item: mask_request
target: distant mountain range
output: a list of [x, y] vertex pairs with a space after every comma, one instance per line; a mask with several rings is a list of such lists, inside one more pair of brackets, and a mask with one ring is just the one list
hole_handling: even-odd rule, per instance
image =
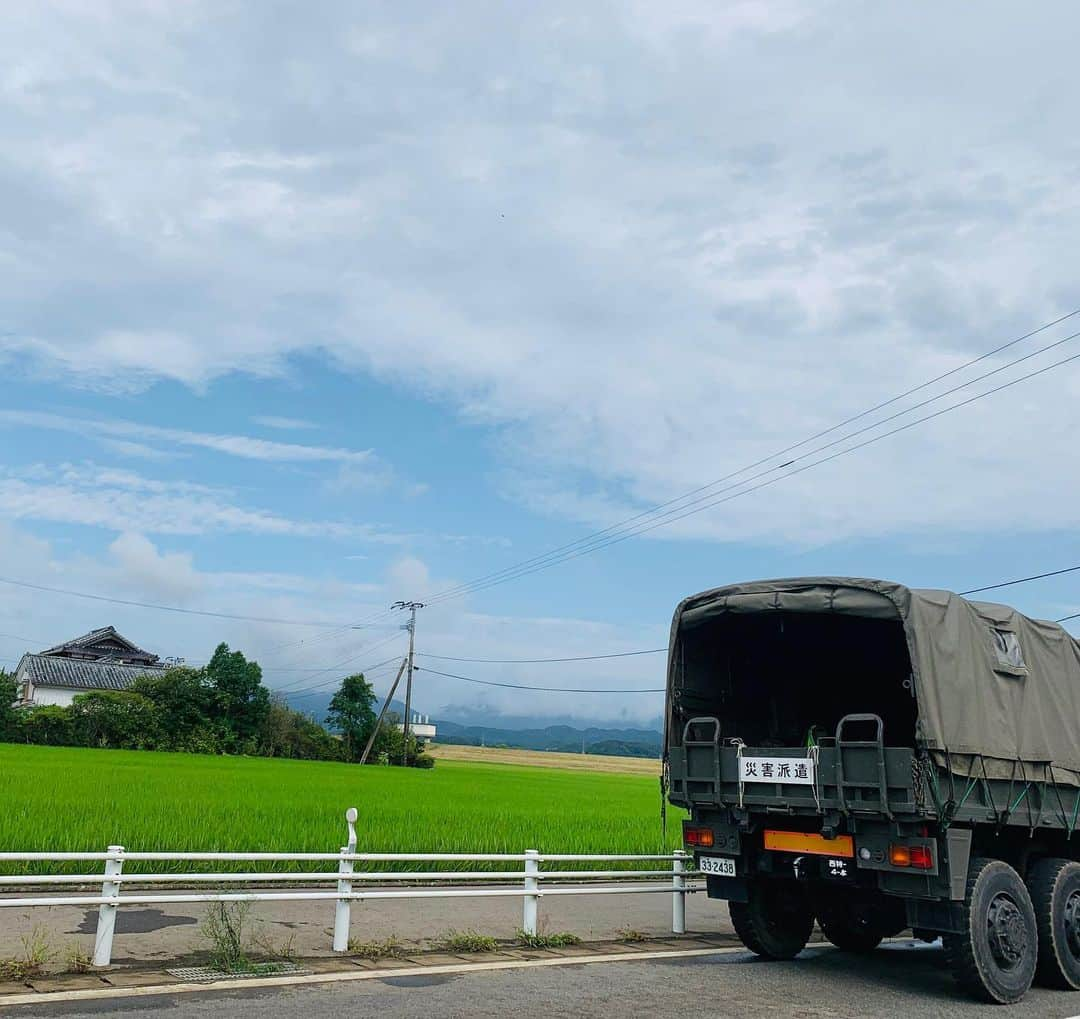
[[439, 743], [479, 746], [496, 746], [534, 750], [602, 754], [621, 756], [658, 758], [661, 752], [662, 734], [658, 731], [643, 729], [606, 728], [590, 727], [581, 729], [568, 725], [553, 725], [542, 728], [516, 729], [475, 725], [465, 725], [440, 718], [436, 723]]
[[[658, 719], [655, 728], [622, 727], [616, 723], [597, 723], [560, 717], [556, 719], [486, 714], [474, 708], [451, 709], [461, 720], [432, 716], [438, 731], [437, 743], [579, 753], [585, 753], [621, 756], [659, 758], [663, 741]], [[290, 696], [287, 701], [295, 709], [311, 715], [321, 722], [325, 719], [332, 692]], [[390, 708], [400, 715], [404, 713], [404, 704], [395, 699]], [[426, 713], [424, 708], [416, 704], [413, 712]]]

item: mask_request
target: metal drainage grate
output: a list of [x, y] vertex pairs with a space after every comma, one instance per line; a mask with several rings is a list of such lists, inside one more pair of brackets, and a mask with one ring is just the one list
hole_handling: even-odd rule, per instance
[[211, 983], [221, 981], [232, 981], [271, 976], [294, 975], [307, 975], [313, 971], [291, 963], [256, 964], [250, 971], [231, 973], [220, 971], [208, 966], [182, 967], [165, 970], [168, 974], [185, 982], [198, 983]]

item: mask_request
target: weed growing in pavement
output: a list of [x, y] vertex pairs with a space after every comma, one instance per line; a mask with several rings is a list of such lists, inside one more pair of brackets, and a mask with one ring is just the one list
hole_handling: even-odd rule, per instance
[[497, 939], [468, 929], [463, 931], [449, 930], [437, 940], [438, 947], [448, 952], [471, 953], [494, 952], [499, 948]]
[[616, 940], [623, 943], [641, 943], [648, 941], [648, 935], [643, 932], [632, 928], [626, 927], [617, 931]]
[[295, 945], [295, 934], [290, 934], [281, 941], [275, 941], [270, 931], [266, 930], [250, 936], [250, 946], [261, 955], [272, 961], [283, 962], [295, 962], [296, 958]]
[[226, 973], [242, 973], [251, 971], [252, 963], [248, 957], [246, 947], [245, 928], [251, 907], [249, 902], [213, 902], [209, 907], [200, 928], [200, 933], [210, 944], [210, 964], [216, 969]]
[[550, 934], [545, 933], [529, 934], [522, 929], [516, 932], [516, 941], [521, 947], [530, 948], [550, 948], [574, 946], [580, 944], [582, 939], [575, 934], [568, 932], [561, 932]]
[[65, 956], [67, 967], [67, 972], [80, 974], [89, 972], [94, 968], [92, 956], [78, 941], [70, 942]]
[[392, 936], [383, 941], [377, 941], [361, 942], [350, 939], [347, 948], [348, 954], [365, 959], [376, 960], [387, 958], [402, 958], [405, 954], [405, 948], [396, 937]]
[[23, 935], [20, 939], [23, 951], [19, 955], [0, 959], [0, 978], [16, 982], [23, 982], [43, 974], [46, 964], [55, 956], [55, 952], [50, 949], [47, 928], [40, 924], [34, 926], [30, 933]]

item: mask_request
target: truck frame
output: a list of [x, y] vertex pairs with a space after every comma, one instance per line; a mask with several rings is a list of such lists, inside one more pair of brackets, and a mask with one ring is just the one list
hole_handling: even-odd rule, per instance
[[676, 612], [669, 655], [664, 774], [669, 801], [690, 812], [682, 831], [712, 898], [728, 899], [733, 924], [744, 945], [764, 958], [791, 959], [807, 944], [815, 921], [839, 949], [862, 953], [907, 928], [928, 941], [942, 937], [950, 966], [962, 986], [982, 1000], [1004, 1004], [1021, 999], [1034, 979], [1062, 989], [1080, 989], [1080, 846], [1074, 838], [1080, 816], [1080, 717], [1067, 718], [1073, 690], [1080, 704], [1080, 647], [1060, 627], [1027, 619], [1003, 606], [974, 603], [945, 592], [919, 592], [884, 582], [842, 578], [804, 578], [719, 588], [683, 601]]

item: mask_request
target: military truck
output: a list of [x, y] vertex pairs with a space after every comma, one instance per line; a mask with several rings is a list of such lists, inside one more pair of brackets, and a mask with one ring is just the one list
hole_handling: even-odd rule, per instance
[[1008, 607], [872, 579], [805, 578], [737, 584], [688, 597], [676, 609], [671, 632], [667, 681], [664, 780], [669, 801], [689, 811], [682, 835], [706, 881], [709, 898], [727, 899], [734, 929], [747, 948], [766, 959], [792, 959], [806, 946], [815, 922], [837, 948], [859, 954], [908, 928], [927, 942], [942, 938], [948, 963], [960, 984], [981, 1000], [1005, 1004], [1020, 1000], [1034, 980], [1061, 989], [1080, 990], [1080, 841], [1075, 838], [1080, 807], [1080, 644], [1057, 624], [1030, 619]]

